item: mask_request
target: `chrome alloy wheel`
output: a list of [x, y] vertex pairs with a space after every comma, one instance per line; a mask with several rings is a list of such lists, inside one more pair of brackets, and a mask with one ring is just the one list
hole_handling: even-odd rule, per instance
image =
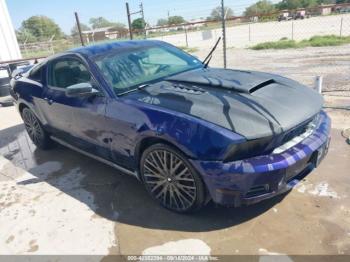
[[166, 150], [153, 150], [146, 157], [143, 164], [143, 172], [145, 183], [153, 197], [161, 203], [164, 207], [178, 211], [184, 211], [190, 209], [196, 201], [197, 191], [195, 179], [186, 163], [175, 154]]
[[44, 137], [44, 133], [42, 127], [41, 127], [39, 122], [32, 112], [28, 110], [24, 110], [23, 115], [23, 120], [27, 131], [29, 136], [34, 143], [35, 144], [37, 145], [42, 143]]

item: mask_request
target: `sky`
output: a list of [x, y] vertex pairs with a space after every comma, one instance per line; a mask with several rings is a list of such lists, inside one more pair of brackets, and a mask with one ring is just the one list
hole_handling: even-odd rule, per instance
[[[102, 16], [114, 22], [120, 22], [127, 25], [127, 21], [125, 4], [126, 0], [5, 0], [14, 26], [17, 30], [21, 25], [22, 21], [34, 15], [45, 15], [53, 19], [61, 28], [64, 32], [68, 34], [75, 23], [74, 12], [78, 12], [81, 23], [88, 24], [89, 18]], [[145, 20], [154, 26], [159, 18], [166, 18], [169, 12], [170, 16], [177, 15], [181, 15], [187, 20], [205, 18], [210, 15], [211, 10], [220, 4], [222, 0], [143, 0], [144, 11], [145, 15]], [[235, 15], [239, 15], [246, 9], [244, 8], [258, 0], [225, 0], [225, 5], [234, 10]], [[139, 10], [140, 0], [128, 0], [132, 13]], [[140, 15], [134, 15], [132, 19], [138, 18]]]

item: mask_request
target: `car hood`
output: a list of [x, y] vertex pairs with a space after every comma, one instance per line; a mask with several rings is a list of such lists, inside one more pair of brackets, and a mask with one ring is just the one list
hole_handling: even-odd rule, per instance
[[233, 131], [249, 139], [255, 139], [279, 134], [301, 124], [315, 116], [321, 110], [323, 103], [323, 98], [313, 90], [294, 81], [280, 76], [259, 72], [209, 68], [189, 71], [167, 78], [160, 82], [151, 85], [139, 92], [129, 93], [128, 98], [133, 99], [197, 117]]

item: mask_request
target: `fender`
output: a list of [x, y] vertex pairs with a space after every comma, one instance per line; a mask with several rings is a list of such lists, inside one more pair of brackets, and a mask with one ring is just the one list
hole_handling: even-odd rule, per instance
[[[245, 138], [231, 131], [195, 117], [163, 108], [155, 107], [155, 106], [132, 100], [127, 101], [127, 103], [133, 103], [148, 119], [137, 129], [138, 135], [135, 141], [134, 155], [136, 160], [140, 157], [139, 152], [146, 140], [159, 140], [176, 147], [191, 159], [222, 160], [224, 157], [230, 145], [246, 141]], [[153, 123], [151, 125], [144, 123]]]

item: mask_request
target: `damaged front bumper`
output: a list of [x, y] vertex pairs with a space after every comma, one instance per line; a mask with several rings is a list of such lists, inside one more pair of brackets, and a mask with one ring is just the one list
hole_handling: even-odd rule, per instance
[[233, 162], [226, 163], [218, 161], [209, 161], [191, 160], [193, 165], [199, 170], [214, 202], [222, 205], [237, 206], [252, 204], [270, 198], [288, 191], [294, 186], [294, 180], [305, 176], [314, 168], [319, 164], [327, 153], [330, 140], [330, 135], [331, 121], [325, 112], [321, 111], [318, 123], [314, 131], [307, 137], [299, 143], [281, 153], [260, 156]]

